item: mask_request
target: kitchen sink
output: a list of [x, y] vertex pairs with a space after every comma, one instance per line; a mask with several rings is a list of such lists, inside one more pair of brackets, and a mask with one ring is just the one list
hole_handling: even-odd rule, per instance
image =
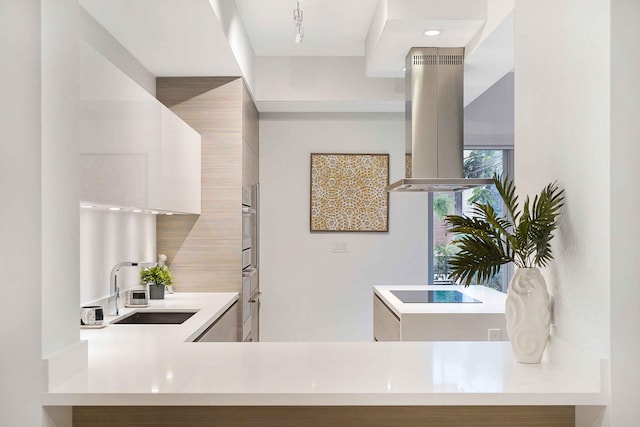
[[114, 324], [181, 324], [194, 315], [197, 311], [137, 311], [115, 320], [110, 323]]

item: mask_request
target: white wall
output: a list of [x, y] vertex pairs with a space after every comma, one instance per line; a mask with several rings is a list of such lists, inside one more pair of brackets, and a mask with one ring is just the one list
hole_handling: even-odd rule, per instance
[[393, 111], [404, 112], [405, 87], [403, 79], [383, 78], [369, 78], [365, 76], [365, 57], [256, 57], [255, 62], [255, 99], [260, 111]]
[[78, 148], [75, 128], [77, 121], [77, 74], [78, 6], [75, 0], [48, 1], [3, 2], [0, 8], [0, 27], [5, 35], [0, 43], [3, 74], [2, 84], [3, 102], [0, 112], [2, 123], [1, 189], [3, 203], [1, 213], [3, 248], [0, 253], [4, 305], [0, 315], [1, 339], [6, 345], [0, 355], [2, 386], [0, 390], [0, 410], [3, 426], [30, 426], [53, 425], [54, 420], [45, 416], [40, 404], [40, 394], [48, 380], [42, 362], [43, 357], [75, 346], [79, 340], [77, 309], [79, 302], [78, 263]]
[[[40, 21], [41, 9], [39, 0], [0, 3], [0, 27], [5, 36], [0, 38], [0, 61], [3, 77], [0, 81], [0, 91], [4, 99], [0, 106], [0, 196], [3, 202], [0, 206], [0, 233], [3, 243], [0, 247], [0, 293], [3, 303], [0, 313], [0, 337], [3, 343], [0, 353], [0, 410], [3, 425], [10, 427], [41, 425], [40, 395], [42, 378], [41, 344], [41, 207], [40, 136], [41, 132], [40, 79]], [[30, 310], [16, 301], [29, 301]]]
[[[156, 224], [155, 215], [148, 214], [121, 212], [112, 212], [101, 210], [81, 209], [80, 216], [80, 302], [84, 305], [109, 296], [110, 292], [109, 283], [111, 269], [119, 262], [128, 261], [156, 261]], [[129, 267], [120, 269], [118, 280], [121, 291], [135, 287], [140, 284], [139, 268]]]
[[637, 364], [640, 353], [640, 311], [637, 306], [640, 299], [640, 285], [636, 268], [640, 251], [640, 223], [637, 216], [640, 211], [640, 198], [637, 188], [640, 181], [640, 146], [638, 142], [640, 135], [640, 122], [637, 117], [640, 110], [640, 59], [637, 54], [640, 50], [640, 26], [636, 25], [640, 17], [640, 3], [636, 0], [611, 0], [611, 19], [611, 221], [611, 385], [612, 393], [611, 426], [636, 425], [640, 419], [640, 408], [637, 397], [640, 380], [640, 369]]
[[76, 1], [42, 1], [42, 130], [41, 151], [42, 198], [42, 355], [46, 356], [75, 343], [79, 340], [79, 334], [77, 312], [79, 300], [79, 250], [78, 246], [79, 226], [78, 202], [79, 198], [79, 147], [77, 133], [78, 105], [78, 17], [79, 7]]
[[254, 78], [254, 69], [255, 53], [238, 12], [235, 2], [215, 0], [209, 0], [210, 4], [219, 20], [232, 52], [246, 82], [250, 92], [255, 93]]
[[464, 141], [465, 147], [512, 147], [514, 142], [514, 72], [505, 75], [467, 106], [464, 110]]
[[[525, 0], [516, 4], [515, 41], [516, 76], [515, 83], [515, 159], [516, 183], [521, 194], [537, 194], [546, 183], [556, 180], [566, 192], [566, 204], [554, 248], [556, 260], [546, 274], [552, 293], [556, 295], [556, 326], [554, 334], [565, 340], [581, 344], [588, 350], [605, 357], [609, 356], [610, 233], [610, 209], [609, 96], [609, 12], [607, 0], [584, 2], [578, 0], [558, 1]], [[545, 31], [540, 31], [540, 22], [545, 22]], [[549, 9], [555, 9], [556, 13], [550, 14]]]
[[[604, 358], [610, 357], [612, 307], [611, 302], [612, 272], [610, 258], [612, 254], [611, 230], [612, 218], [611, 200], [610, 87], [610, 13], [608, 0], [596, 0], [585, 2], [578, 0], [522, 0], [515, 3], [515, 172], [516, 184], [521, 194], [537, 194], [546, 183], [556, 180], [566, 191], [566, 204], [554, 244], [555, 262], [544, 273], [551, 292], [556, 297], [554, 337], [567, 341]], [[632, 425], [637, 419], [621, 423], [614, 425]], [[544, 32], [539, 25], [544, 22]]]
[[79, 7], [80, 36], [95, 49], [148, 92], [155, 96], [156, 88], [154, 76], [101, 25], [82, 7]]
[[[309, 233], [310, 153], [334, 152], [341, 153], [390, 153], [390, 181], [404, 177], [404, 116], [400, 114], [349, 113], [345, 114], [292, 114], [260, 114], [261, 247], [260, 284], [262, 292], [261, 341], [372, 341], [372, 286], [376, 284], [422, 284], [427, 281], [426, 194], [391, 193], [390, 198], [389, 233]], [[349, 253], [331, 253], [331, 242], [346, 242]]]
[[43, 357], [62, 353], [73, 355], [79, 362], [76, 367], [63, 366], [68, 374], [83, 368], [82, 355], [86, 361], [86, 346], [79, 345], [78, 309], [80, 304], [79, 261], [79, 234], [80, 230], [78, 186], [79, 154], [76, 134], [77, 116], [79, 9], [76, 0], [55, 0], [37, 1], [25, 0], [0, 3], [0, 26], [5, 37], [0, 37], [0, 60], [3, 72], [0, 88], [3, 96], [0, 112], [2, 155], [0, 159], [0, 192], [3, 202], [0, 208], [0, 234], [4, 243], [0, 251], [0, 279], [3, 284], [1, 293], [4, 303], [0, 315], [0, 337], [5, 345], [0, 353], [0, 412], [3, 426], [39, 426], [70, 425], [70, 410], [43, 411], [40, 402], [41, 393], [51, 375], [59, 381], [62, 375], [43, 368]]

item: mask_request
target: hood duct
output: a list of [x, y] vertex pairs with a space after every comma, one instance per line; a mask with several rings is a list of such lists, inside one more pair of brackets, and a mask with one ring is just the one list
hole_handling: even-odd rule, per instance
[[492, 179], [463, 179], [463, 86], [464, 48], [412, 48], [407, 55], [405, 76], [406, 94], [405, 113], [407, 146], [411, 147], [411, 176], [387, 186], [387, 191], [420, 191], [427, 192], [458, 191], [492, 183]]

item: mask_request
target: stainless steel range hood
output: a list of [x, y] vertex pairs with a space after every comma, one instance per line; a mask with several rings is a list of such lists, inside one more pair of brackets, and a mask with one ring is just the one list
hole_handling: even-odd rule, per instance
[[492, 183], [492, 179], [463, 179], [463, 84], [464, 48], [412, 48], [406, 58], [406, 72], [405, 76], [406, 92], [405, 114], [407, 146], [411, 147], [411, 166], [412, 176], [393, 183], [387, 187], [387, 191], [420, 191], [425, 192], [458, 191]]

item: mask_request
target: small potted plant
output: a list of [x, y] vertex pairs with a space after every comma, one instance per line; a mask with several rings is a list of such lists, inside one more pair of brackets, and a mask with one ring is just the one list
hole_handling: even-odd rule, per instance
[[171, 286], [173, 282], [173, 278], [167, 266], [161, 265], [157, 265], [141, 270], [141, 280], [144, 284], [149, 286], [149, 295], [150, 299], [164, 299], [165, 286]]

